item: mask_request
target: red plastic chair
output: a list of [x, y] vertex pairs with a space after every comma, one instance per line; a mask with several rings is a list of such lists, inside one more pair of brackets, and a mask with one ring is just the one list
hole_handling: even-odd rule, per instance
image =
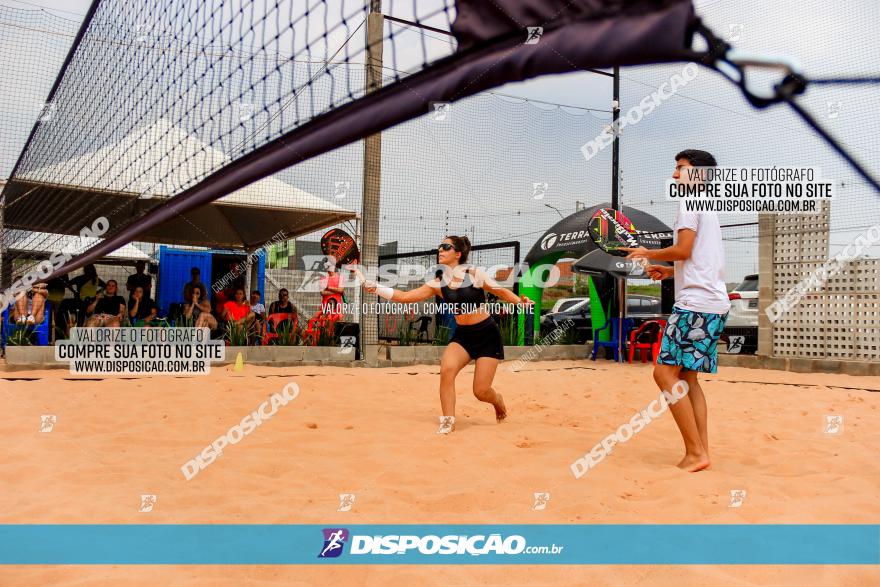
[[651, 360], [656, 360], [660, 353], [662, 340], [667, 326], [667, 321], [662, 319], [657, 321], [660, 325], [660, 330], [658, 334], [657, 338], [652, 346], [652, 353], [653, 359]]
[[632, 363], [634, 359], [634, 354], [636, 350], [640, 351], [640, 358], [642, 363], [646, 363], [646, 353], [650, 352], [652, 361], [658, 356], [663, 335], [666, 325], [666, 320], [649, 320], [644, 323], [637, 329], [630, 333], [630, 340], [628, 362]]
[[[263, 323], [263, 329], [261, 345], [266, 346], [273, 340], [278, 338], [278, 330], [279, 324], [285, 321], [291, 321], [294, 331], [297, 329], [298, 317], [296, 313], [274, 313], [267, 316]], [[268, 327], [271, 323], [271, 329]]]
[[320, 339], [320, 335], [322, 331], [328, 331], [331, 335], [334, 331], [336, 322], [340, 320], [344, 315], [337, 313], [328, 314], [319, 309], [315, 316], [308, 321], [307, 326], [303, 333], [304, 344], [310, 346], [317, 346]]

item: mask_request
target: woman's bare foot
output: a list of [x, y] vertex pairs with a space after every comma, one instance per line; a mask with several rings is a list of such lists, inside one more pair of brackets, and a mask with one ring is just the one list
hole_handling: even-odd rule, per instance
[[698, 455], [694, 455], [686, 454], [684, 458], [678, 463], [678, 467], [688, 472], [697, 472], [705, 469], [710, 466], [710, 462], [708, 454]]
[[498, 423], [502, 423], [507, 417], [507, 411], [501, 394], [496, 392], [497, 402], [494, 406], [496, 413], [496, 419]]
[[455, 427], [455, 416], [439, 416], [440, 424], [437, 434], [449, 434], [454, 431]]

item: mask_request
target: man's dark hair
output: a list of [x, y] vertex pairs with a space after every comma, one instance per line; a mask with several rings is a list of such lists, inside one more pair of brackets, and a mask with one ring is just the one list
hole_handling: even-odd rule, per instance
[[261, 296], [261, 294], [259, 290], [253, 290], [251, 293], [251, 295], [256, 294]]
[[279, 290], [279, 294], [283, 292], [284, 293], [289, 293], [289, 292], [286, 288], [282, 288]]
[[200, 275], [200, 269], [197, 267], [192, 267], [190, 273], [199, 273]]
[[118, 284], [116, 280], [114, 279], [110, 279], [105, 282], [105, 287], [111, 283], [118, 286]]
[[717, 166], [717, 163], [713, 155], [706, 151], [694, 149], [687, 149], [680, 152], [675, 156], [675, 160], [686, 159], [693, 167], [702, 167]]

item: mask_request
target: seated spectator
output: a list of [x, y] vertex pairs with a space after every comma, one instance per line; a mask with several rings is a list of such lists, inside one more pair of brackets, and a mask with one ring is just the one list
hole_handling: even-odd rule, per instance
[[87, 307], [95, 298], [98, 292], [103, 290], [105, 284], [98, 276], [96, 268], [92, 263], [83, 267], [83, 274], [70, 280], [70, 284], [76, 293], [74, 301], [68, 304], [68, 310], [75, 312], [76, 325], [82, 325], [85, 320]]
[[266, 309], [264, 305], [261, 301], [261, 293], [257, 290], [253, 290], [250, 297], [251, 310], [255, 315], [255, 319], [262, 321], [264, 318], [266, 313]]
[[93, 264], [88, 264], [83, 269], [84, 273], [71, 281], [72, 285], [76, 288], [77, 296], [81, 303], [81, 308], [83, 309], [94, 300], [99, 292], [103, 291], [105, 284], [98, 276], [96, 268]]
[[[11, 314], [12, 320], [17, 324], [22, 324], [33, 325], [42, 323], [45, 318], [45, 307], [48, 291], [45, 283], [38, 283], [33, 285], [30, 291], [24, 291], [16, 294], [14, 303]], [[13, 284], [21, 278], [20, 276], [13, 280]]]
[[[55, 311], [55, 329], [63, 334], [64, 337], [68, 337], [70, 328], [76, 326], [80, 305], [78, 297], [78, 293], [73, 287], [67, 273], [62, 276], [51, 280], [48, 282], [49, 300], [52, 304]], [[69, 289], [74, 294], [74, 298], [65, 298], [65, 289]]]
[[322, 299], [321, 306], [321, 312], [328, 315], [341, 316], [343, 309], [344, 296], [343, 295], [344, 290], [341, 285], [340, 275], [336, 270], [335, 259], [331, 256], [325, 266], [327, 273], [326, 277], [321, 278], [320, 282]]
[[86, 322], [86, 327], [117, 327], [121, 326], [126, 306], [124, 298], [118, 294], [118, 285], [116, 280], [111, 279], [106, 282], [105, 291], [97, 294], [96, 298], [87, 308], [86, 312], [89, 316]]
[[53, 330], [59, 330], [66, 335], [67, 332], [64, 327], [66, 324], [66, 311], [73, 300], [65, 300], [66, 289], [70, 288], [73, 291], [69, 283], [67, 274], [50, 280], [47, 285], [48, 296], [47, 300], [51, 305], [51, 310], [49, 315], [52, 322], [50, 326]]
[[47, 285], [48, 295], [48, 301], [51, 302], [54, 308], [58, 309], [65, 297], [66, 289], [70, 289], [76, 293], [71, 287], [69, 281], [67, 274], [61, 276], [50, 280]]
[[278, 300], [270, 304], [268, 314], [284, 313], [293, 314], [298, 313], [295, 307], [289, 300], [289, 291], [285, 288], [279, 289]]
[[146, 263], [143, 261], [137, 261], [135, 265], [136, 272], [133, 274], [128, 276], [126, 283], [126, 289], [130, 297], [135, 288], [139, 286], [143, 288], [145, 297], [151, 297], [152, 279], [149, 275], [145, 273]]
[[192, 299], [192, 291], [194, 287], [200, 287], [203, 293], [202, 295], [202, 299], [206, 299], [207, 288], [200, 278], [200, 269], [197, 267], [192, 267], [190, 272], [192, 280], [184, 285], [183, 296], [184, 303], [191, 303]]
[[248, 325], [252, 324], [255, 318], [255, 314], [251, 310], [250, 304], [245, 298], [245, 293], [243, 288], [237, 287], [234, 293], [234, 299], [224, 304], [224, 320], [231, 322]]
[[211, 313], [211, 307], [204, 290], [202, 286], [198, 285], [194, 285], [191, 291], [191, 302], [183, 305], [184, 310], [183, 314], [186, 319], [193, 318], [195, 327], [206, 327], [214, 331], [218, 325], [217, 321]]
[[141, 322], [148, 327], [157, 316], [157, 307], [151, 298], [145, 296], [142, 287], [136, 287], [129, 300], [128, 307], [128, 314], [129, 320], [133, 324]]
[[225, 304], [234, 299], [235, 289], [235, 285], [230, 285], [225, 288], [215, 293], [215, 300], [214, 304], [215, 310], [214, 314], [222, 319], [225, 314]]

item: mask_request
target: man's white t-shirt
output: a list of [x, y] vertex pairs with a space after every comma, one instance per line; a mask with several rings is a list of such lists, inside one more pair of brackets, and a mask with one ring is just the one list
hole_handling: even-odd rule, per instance
[[725, 263], [721, 229], [717, 215], [713, 213], [698, 213], [686, 211], [682, 201], [676, 215], [674, 226], [674, 242], [678, 241], [678, 231], [682, 229], [695, 230], [696, 236], [690, 259], [674, 262], [675, 305], [686, 310], [723, 315], [729, 311], [730, 305], [725, 283]]

